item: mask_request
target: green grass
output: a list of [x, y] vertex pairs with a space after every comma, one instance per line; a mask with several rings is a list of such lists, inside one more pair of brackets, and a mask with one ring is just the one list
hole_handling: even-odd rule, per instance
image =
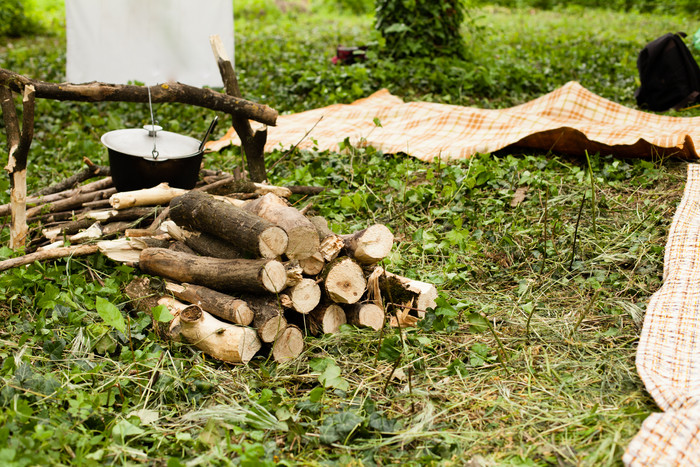
[[[416, 330], [375, 332], [347, 327], [339, 334], [309, 340], [302, 358], [282, 366], [257, 357], [247, 366], [223, 365], [184, 345], [162, 341], [151, 329], [150, 317], [132, 313], [122, 288], [138, 271], [96, 256], [0, 272], [0, 462], [4, 465], [100, 465], [104, 464], [201, 465], [462, 465], [470, 459], [485, 465], [619, 465], [626, 445], [649, 413], [658, 410], [635, 373], [634, 356], [646, 302], [661, 284], [664, 243], [685, 181], [685, 164], [674, 160], [617, 160], [604, 154], [580, 159], [549, 154], [500, 151], [460, 162], [427, 164], [403, 155], [386, 155], [371, 149], [348, 148], [347, 152], [277, 151], [268, 156], [271, 182], [327, 186], [328, 191], [312, 199], [315, 212], [327, 217], [336, 231], [347, 233], [377, 221], [389, 226], [397, 238], [393, 254], [382, 263], [389, 271], [438, 284], [442, 300]], [[693, 30], [690, 18], [574, 8], [539, 11], [486, 7], [471, 11], [478, 27], [465, 27], [465, 39], [472, 43], [469, 61], [429, 60], [389, 63], [373, 52], [367, 62], [347, 67], [329, 65], [336, 44], [374, 43], [371, 15], [339, 15], [314, 1], [312, 11], [279, 12], [271, 2], [249, 0], [236, 9], [236, 54], [242, 93], [286, 113], [339, 102], [350, 102], [384, 86], [404, 98], [499, 108], [528, 101], [573, 79], [609, 99], [634, 106], [636, 53], [646, 42], [669, 30]], [[148, 109], [136, 104], [86, 104], [39, 101], [36, 135], [30, 154], [30, 192], [80, 168], [82, 156], [107, 163], [99, 137], [105, 131], [142, 124]], [[12, 39], [0, 45], [0, 66], [44, 80], [62, 81], [65, 36], [53, 25], [54, 34]], [[155, 111], [170, 130], [201, 135], [211, 118], [207, 110], [162, 104]], [[104, 299], [119, 307], [128, 323], [126, 334], [113, 329], [98, 311]], [[230, 171], [239, 164], [240, 152], [232, 148], [207, 157], [206, 166]], [[512, 207], [514, 192], [527, 186], [526, 200]], [[7, 181], [2, 179], [2, 202], [8, 200]], [[14, 254], [2, 247], [0, 258]]]

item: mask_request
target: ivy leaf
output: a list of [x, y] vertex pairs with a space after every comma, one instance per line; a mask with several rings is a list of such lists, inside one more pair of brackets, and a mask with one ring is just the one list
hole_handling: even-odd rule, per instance
[[126, 420], [123, 419], [113, 426], [112, 433], [113, 437], [119, 439], [123, 439], [129, 436], [132, 436], [142, 434], [144, 430]]
[[382, 433], [386, 433], [395, 431], [396, 427], [396, 421], [390, 419], [386, 417], [382, 414], [378, 412], [375, 412], [370, 415], [369, 420], [369, 427], [370, 427]]
[[165, 305], [159, 305], [154, 307], [153, 307], [151, 311], [154, 319], [159, 322], [166, 323], [172, 321], [174, 317]]
[[345, 441], [352, 432], [363, 422], [363, 418], [352, 412], [341, 412], [325, 419], [320, 429], [320, 439], [322, 443], [329, 444], [341, 441]]
[[126, 325], [122, 314], [116, 306], [104, 298], [98, 296], [96, 300], [96, 309], [98, 313], [106, 323], [121, 332], [124, 333], [126, 329]]
[[467, 316], [467, 320], [470, 325], [470, 331], [475, 333], [479, 333], [484, 331], [489, 328], [488, 323], [482, 315], [478, 313], [469, 313]]
[[331, 387], [345, 391], [350, 387], [348, 381], [341, 377], [341, 370], [334, 362], [330, 362], [326, 367], [319, 377], [319, 382], [321, 382], [326, 388]]

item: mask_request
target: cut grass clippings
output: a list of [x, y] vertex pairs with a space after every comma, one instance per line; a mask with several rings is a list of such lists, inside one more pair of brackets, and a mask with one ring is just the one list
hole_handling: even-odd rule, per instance
[[[633, 361], [646, 303], [661, 284], [664, 246], [671, 219], [683, 190], [686, 163], [670, 160], [620, 160], [592, 153], [588, 159], [536, 153], [505, 152], [454, 162], [425, 164], [411, 157], [349, 147], [342, 153], [279, 150], [267, 155], [270, 181], [277, 184], [324, 185], [327, 191], [306, 201], [341, 234], [380, 222], [390, 227], [396, 238], [393, 255], [383, 262], [388, 270], [436, 284], [441, 293], [437, 306], [416, 329], [372, 331], [344, 326], [340, 333], [310, 340], [301, 358], [281, 365], [257, 356], [249, 365], [225, 365], [183, 344], [162, 341], [152, 330], [150, 316], [134, 314], [121, 288], [139, 272], [97, 255], [13, 269], [0, 274], [0, 462], [4, 465], [95, 465], [110, 464], [197, 465], [466, 465], [620, 465], [623, 451], [648, 414], [658, 410], [637, 375]], [[402, 70], [375, 57], [362, 64], [335, 68], [328, 62], [337, 43], [355, 44], [372, 39], [372, 17], [297, 11], [282, 13], [266, 2], [249, 0], [237, 10], [237, 63], [244, 95], [286, 112], [351, 101], [383, 86], [403, 97], [498, 107], [527, 101], [574, 78], [608, 98], [633, 106], [635, 52], [659, 33], [689, 27], [688, 18], [576, 9], [545, 12], [486, 7], [476, 11], [484, 27], [471, 63], [415, 64]], [[142, 125], [148, 109], [132, 104], [79, 104], [38, 101], [36, 138], [30, 153], [30, 191], [72, 173], [86, 154], [96, 163], [107, 162], [98, 137], [108, 130]], [[1, 46], [0, 66], [41, 79], [61, 81], [64, 37], [59, 35], [19, 38]], [[170, 131], [202, 135], [211, 118], [205, 110], [163, 104], [155, 112]], [[232, 171], [240, 162], [239, 149], [207, 155], [206, 167]], [[99, 312], [109, 301], [124, 315], [125, 333], [115, 329]], [[0, 258], [15, 255], [3, 246]]]

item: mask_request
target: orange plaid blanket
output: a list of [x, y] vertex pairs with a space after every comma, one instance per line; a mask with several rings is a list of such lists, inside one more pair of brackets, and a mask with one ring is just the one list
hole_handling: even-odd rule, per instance
[[672, 222], [664, 257], [664, 284], [652, 297], [647, 308], [636, 359], [637, 369], [647, 389], [663, 412], [650, 415], [643, 423], [641, 429], [628, 446], [623, 461], [630, 466], [700, 466], [700, 164], [690, 164], [684, 194]]
[[[610, 101], [590, 92], [576, 82], [569, 82], [561, 88], [525, 104], [505, 109], [483, 109], [425, 102], [404, 102], [384, 89], [351, 104], [337, 104], [300, 113], [279, 116], [277, 126], [268, 128], [266, 151], [298, 145], [301, 149], [339, 150], [338, 144], [346, 138], [355, 146], [372, 146], [386, 153], [405, 153], [424, 161], [463, 159], [478, 153], [490, 153], [512, 145], [576, 155], [595, 152], [631, 157], [673, 156], [690, 160], [698, 159], [693, 141], [700, 136], [700, 117], [690, 118], [662, 116], [634, 110]], [[234, 130], [230, 129], [224, 137], [207, 145], [209, 150], [219, 150], [230, 144], [241, 145]]]

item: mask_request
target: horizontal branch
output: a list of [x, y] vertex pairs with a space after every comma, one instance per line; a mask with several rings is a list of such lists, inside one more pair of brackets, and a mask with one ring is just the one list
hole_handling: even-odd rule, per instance
[[207, 108], [211, 110], [240, 115], [267, 125], [275, 125], [278, 112], [268, 106], [243, 99], [205, 88], [200, 88], [176, 82], [159, 84], [151, 86], [123, 85], [93, 82], [83, 84], [61, 83], [50, 83], [32, 79], [5, 69], [0, 68], [0, 85], [21, 94], [26, 86], [31, 85], [35, 88], [35, 97], [62, 101], [67, 100], [73, 101], [92, 102], [110, 101], [117, 102], [140, 102], [145, 103], [149, 101], [149, 89], [152, 103], [177, 102]]

